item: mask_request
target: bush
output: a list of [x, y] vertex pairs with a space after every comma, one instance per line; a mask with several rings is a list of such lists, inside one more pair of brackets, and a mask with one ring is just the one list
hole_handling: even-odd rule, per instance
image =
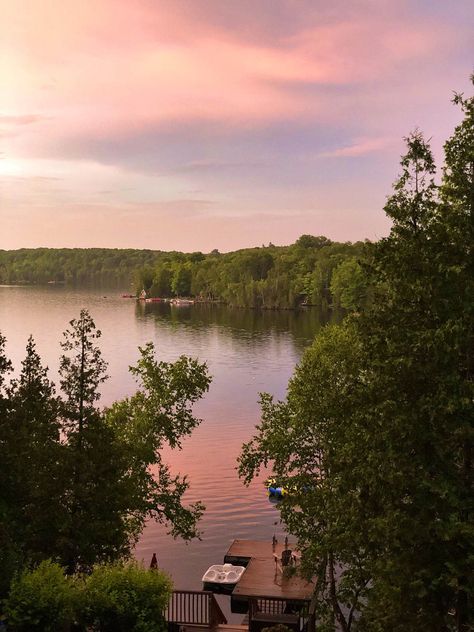
[[172, 587], [171, 579], [163, 572], [156, 570], [151, 571], [144, 568], [136, 562], [130, 562], [96, 566], [90, 576], [86, 579], [81, 609], [85, 624], [101, 632], [155, 632], [165, 629], [166, 624], [163, 612], [168, 602]]
[[35, 570], [27, 569], [13, 579], [8, 597], [4, 602], [4, 612], [8, 625], [8, 629], [17, 632], [58, 632], [62, 630], [68, 630], [74, 619], [74, 604], [76, 592], [76, 582], [72, 579], [65, 576], [62, 567], [49, 560], [45, 560]]
[[276, 624], [276, 625], [269, 627], [264, 628], [263, 627], [262, 632], [293, 632], [290, 628], [283, 624]]

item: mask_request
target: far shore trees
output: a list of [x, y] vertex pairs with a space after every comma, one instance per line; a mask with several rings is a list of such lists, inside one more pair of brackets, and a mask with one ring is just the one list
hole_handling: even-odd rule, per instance
[[359, 258], [363, 246], [361, 242], [336, 243], [323, 236], [302, 235], [294, 244], [286, 246], [269, 245], [223, 253], [214, 250], [208, 254], [138, 250], [100, 249], [21, 249], [17, 251], [0, 251], [0, 283], [68, 285], [78, 287], [116, 288], [129, 293], [132, 287], [137, 296], [144, 289], [149, 297], [169, 298], [176, 296], [192, 296], [203, 301], [218, 301], [231, 306], [268, 309], [293, 309], [304, 303], [325, 309], [337, 304], [331, 290], [332, 274], [345, 260]]

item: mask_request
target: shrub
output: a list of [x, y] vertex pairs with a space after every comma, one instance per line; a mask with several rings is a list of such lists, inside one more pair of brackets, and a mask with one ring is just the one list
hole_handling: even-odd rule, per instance
[[81, 609], [85, 624], [101, 632], [155, 632], [165, 629], [166, 625], [163, 613], [168, 601], [172, 588], [171, 579], [164, 573], [157, 570], [152, 571], [135, 562], [128, 562], [96, 566], [90, 576], [86, 579]]
[[9, 594], [4, 603], [4, 612], [8, 625], [8, 629], [17, 632], [58, 632], [62, 630], [68, 630], [74, 619], [74, 604], [76, 592], [76, 584], [74, 580], [65, 576], [63, 568], [49, 559], [40, 563], [38, 568], [25, 570], [13, 579]]
[[269, 627], [264, 628], [263, 627], [262, 632], [293, 632], [290, 628], [283, 624], [276, 624], [276, 625]]

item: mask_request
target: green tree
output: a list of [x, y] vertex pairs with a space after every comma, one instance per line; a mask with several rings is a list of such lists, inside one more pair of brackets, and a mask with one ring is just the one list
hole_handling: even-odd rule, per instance
[[422, 630], [440, 630], [449, 627], [449, 611], [453, 604], [453, 590], [447, 569], [455, 554], [449, 545], [447, 528], [451, 529], [456, 493], [451, 466], [454, 446], [451, 434], [456, 434], [441, 393], [449, 393], [446, 370], [444, 342], [449, 346], [449, 335], [442, 341], [443, 326], [437, 309], [445, 300], [446, 286], [439, 282], [439, 257], [444, 258], [444, 246], [432, 239], [433, 229], [438, 221], [437, 190], [433, 179], [435, 168], [430, 149], [418, 131], [407, 139], [408, 152], [402, 159], [402, 172], [384, 209], [394, 223], [389, 237], [368, 248], [367, 268], [375, 296], [373, 303], [358, 320], [358, 330], [367, 355], [370, 373], [367, 395], [371, 402], [364, 424], [368, 431], [360, 433], [359, 454], [365, 454], [365, 461], [352, 460], [352, 468], [358, 473], [366, 507], [366, 528], [373, 551], [370, 566], [373, 584], [361, 619], [365, 629]]
[[67, 396], [65, 404], [64, 431], [67, 438], [68, 457], [65, 466], [66, 477], [69, 481], [68, 508], [68, 524], [62, 539], [61, 558], [70, 572], [79, 569], [89, 569], [95, 562], [112, 561], [129, 555], [147, 520], [151, 518], [168, 524], [173, 535], [189, 539], [197, 535], [197, 523], [203, 508], [200, 503], [187, 507], [182, 504], [182, 497], [188, 487], [188, 479], [172, 475], [161, 459], [160, 451], [165, 441], [173, 448], [179, 448], [181, 437], [190, 433], [200, 421], [192, 415], [191, 405], [208, 389], [210, 381], [206, 366], [184, 356], [173, 363], [157, 362], [152, 344], [142, 349], [140, 361], [131, 370], [142, 386], [134, 396], [116, 403], [103, 412], [97, 406], [99, 385], [104, 381], [106, 365], [95, 342], [100, 336], [89, 314], [83, 309], [78, 320], [71, 321], [71, 328], [66, 332], [63, 348], [70, 353], [61, 358], [62, 386]]
[[[440, 221], [437, 226], [437, 238], [446, 244], [446, 258], [443, 264], [443, 273], [445, 277], [446, 299], [450, 307], [445, 303], [443, 308], [450, 310], [449, 325], [454, 335], [447, 341], [454, 358], [454, 371], [460, 376], [455, 393], [458, 439], [457, 444], [457, 465], [459, 469], [457, 550], [457, 577], [456, 626], [461, 630], [473, 625], [472, 611], [474, 589], [472, 571], [473, 507], [472, 481], [473, 477], [473, 423], [472, 414], [474, 363], [474, 195], [474, 98], [465, 98], [461, 95], [455, 95], [454, 102], [462, 108], [464, 118], [444, 147], [446, 157], [440, 194]], [[474, 84], [474, 75], [470, 78]]]
[[[333, 591], [331, 577], [318, 585], [328, 588], [326, 626], [373, 631], [468, 631], [472, 626], [473, 496], [472, 492], [473, 384], [472, 358], [474, 322], [473, 289], [473, 101], [458, 97], [466, 116], [446, 145], [446, 165], [441, 190], [434, 183], [435, 168], [430, 148], [418, 131], [407, 138], [407, 153], [402, 159], [402, 172], [384, 209], [394, 224], [388, 238], [367, 247], [363, 265], [375, 298], [363, 313], [349, 319], [355, 340], [348, 347], [333, 333], [326, 333], [313, 351], [316, 371], [304, 360], [289, 388], [287, 402], [276, 406], [264, 398], [262, 424], [252, 442], [245, 447], [241, 459], [241, 473], [250, 479], [260, 463], [273, 462], [276, 471], [295, 485], [294, 499], [283, 502], [281, 508], [288, 525], [300, 538], [309, 573], [329, 572], [332, 558], [341, 572]], [[359, 615], [350, 621], [340, 604], [355, 605]], [[307, 516], [315, 522], [311, 528], [305, 528]], [[344, 357], [338, 355], [339, 347], [345, 350]]]
[[[22, 249], [18, 251], [0, 251], [0, 282], [13, 283], [63, 283], [86, 286], [94, 285], [129, 289], [131, 283], [138, 295], [143, 289], [152, 296], [172, 296], [177, 289], [181, 295], [193, 295], [210, 300], [220, 300], [238, 306], [280, 308], [295, 307], [305, 296], [314, 304], [327, 306], [330, 300], [329, 285], [332, 271], [345, 257], [359, 256], [360, 244], [336, 243], [323, 236], [304, 235], [292, 246], [275, 246], [271, 244], [257, 248], [249, 248], [224, 254], [214, 251], [206, 255], [200, 252], [190, 253], [138, 250], [98, 249]], [[253, 282], [270, 278], [271, 282], [260, 284], [256, 292]], [[304, 282], [307, 275], [314, 275], [313, 284]], [[173, 276], [178, 284], [173, 291], [171, 285]], [[285, 277], [280, 283], [279, 274]]]
[[176, 266], [172, 279], [171, 286], [172, 291], [175, 296], [189, 296], [191, 292], [192, 272], [190, 267], [186, 264]]
[[155, 273], [154, 280], [149, 292], [152, 297], [170, 297], [172, 294], [172, 285], [173, 273], [171, 269], [163, 265], [158, 268]]
[[[20, 378], [0, 390], [0, 464], [1, 472], [0, 489], [2, 582], [1, 589], [5, 591], [15, 570], [30, 562], [36, 563], [49, 556], [60, 561], [70, 573], [90, 570], [97, 562], [109, 562], [129, 557], [147, 520], [154, 519], [167, 524], [173, 535], [189, 539], [198, 535], [197, 522], [203, 511], [201, 502], [186, 507], [182, 499], [189, 485], [186, 477], [174, 476], [162, 461], [160, 451], [165, 443], [179, 450], [181, 438], [191, 433], [200, 420], [192, 415], [192, 406], [208, 388], [210, 379], [205, 365], [184, 356], [173, 363], [157, 362], [152, 345], [146, 346], [136, 367], [131, 369], [141, 386], [135, 395], [104, 410], [98, 407], [99, 388], [105, 378], [106, 365], [96, 344], [100, 334], [88, 312], [82, 309], [78, 319], [72, 320], [62, 345], [65, 352], [60, 361], [61, 384], [65, 397], [61, 400], [57, 398], [30, 337]], [[4, 339], [0, 337], [0, 381], [11, 367], [3, 351]]]
[[162, 461], [161, 450], [166, 443], [172, 449], [180, 449], [182, 438], [190, 434], [200, 421], [192, 413], [192, 406], [208, 389], [210, 381], [206, 365], [183, 355], [174, 364], [156, 360], [153, 343], [140, 349], [141, 356], [136, 366], [131, 369], [139, 384], [139, 390], [131, 397], [115, 403], [106, 412], [106, 422], [123, 446], [126, 457], [127, 469], [124, 481], [132, 498], [130, 502], [136, 533], [140, 533], [147, 519], [153, 519], [169, 525], [172, 534], [188, 540], [198, 535], [197, 523], [204, 509], [200, 502], [187, 507], [182, 504], [183, 495], [189, 486], [188, 478], [172, 475], [167, 465]]
[[330, 289], [334, 304], [350, 311], [359, 311], [364, 304], [367, 294], [367, 279], [362, 268], [357, 259], [351, 258], [343, 261], [334, 270], [331, 278]]
[[142, 632], [167, 629], [163, 614], [173, 587], [170, 579], [163, 571], [145, 569], [135, 561], [96, 565], [89, 575], [67, 575], [61, 566], [46, 559], [35, 568], [26, 568], [13, 579], [9, 593], [4, 602], [3, 610], [9, 630], [16, 632], [57, 632], [70, 629], [109, 632], [131, 631]]
[[6, 476], [10, 489], [10, 505], [15, 525], [15, 539], [29, 560], [41, 559], [55, 552], [56, 543], [64, 517], [63, 502], [64, 491], [61, 465], [64, 449], [60, 441], [60, 421], [59, 417], [60, 403], [53, 386], [47, 377], [47, 369], [43, 367], [32, 337], [30, 335], [19, 379], [12, 382], [8, 390], [10, 409], [5, 429], [8, 433], [5, 437], [7, 449], [3, 457], [7, 471]]
[[304, 249], [314, 248], [317, 249], [330, 245], [332, 242], [327, 238], [323, 236], [316, 236], [305, 234], [299, 237], [295, 244], [296, 247]]
[[144, 290], [147, 292], [149, 291], [153, 284], [154, 272], [151, 266], [146, 266], [135, 271], [134, 276], [134, 286], [137, 294]]
[[346, 322], [339, 326], [326, 327], [306, 352], [289, 383], [285, 402], [275, 402], [269, 394], [261, 395], [262, 420], [253, 439], [244, 445], [239, 461], [239, 473], [248, 484], [262, 468], [271, 464], [273, 475], [290, 492], [279, 505], [281, 516], [289, 531], [297, 537], [299, 546], [304, 553], [302, 570], [310, 577], [316, 575], [317, 617], [320, 631], [339, 629], [349, 632], [357, 622], [356, 615], [366, 597], [370, 575], [364, 550], [365, 540], [361, 539], [362, 523], [355, 530], [351, 522], [363, 516], [358, 495], [348, 497], [346, 491], [354, 479], [347, 480], [348, 469], [345, 465], [347, 444], [354, 441], [355, 410], [359, 416], [364, 405], [364, 378], [361, 369], [363, 352], [354, 327]]
[[64, 411], [67, 433], [69, 438], [77, 439], [77, 449], [80, 454], [84, 441], [84, 432], [88, 425], [96, 419], [98, 414], [96, 403], [101, 397], [98, 388], [107, 378], [106, 372], [107, 364], [102, 358], [99, 347], [94, 344], [101, 336], [101, 332], [97, 329], [87, 309], [82, 309], [78, 319], [70, 320], [70, 328], [63, 333], [64, 340], [61, 344], [62, 349], [67, 353], [61, 356], [60, 364], [61, 387], [66, 397]]
[[[98, 522], [102, 516], [100, 504], [94, 503], [93, 498], [103, 500], [104, 481], [98, 474], [110, 460], [105, 457], [109, 449], [113, 446], [102, 422], [101, 415], [96, 403], [100, 397], [99, 385], [106, 380], [106, 364], [102, 358], [100, 350], [95, 343], [101, 336], [87, 310], [82, 309], [78, 319], [71, 320], [69, 329], [64, 332], [64, 341], [60, 344], [65, 353], [60, 360], [61, 387], [66, 397], [63, 406], [63, 430], [67, 439], [66, 445], [68, 454], [65, 465], [65, 477], [68, 478], [69, 489], [67, 506], [69, 515], [69, 519], [64, 536], [65, 550], [62, 558], [71, 573], [82, 566], [86, 567], [95, 561], [95, 553], [89, 549], [100, 550], [102, 543], [94, 519]], [[94, 544], [94, 530], [97, 531]]]
[[8, 630], [15, 632], [57, 632], [69, 629], [74, 620], [74, 613], [76, 598], [76, 588], [74, 579], [65, 576], [62, 568], [56, 563], [47, 560], [40, 563], [36, 569], [32, 570], [27, 569], [13, 579], [8, 597], [4, 603], [4, 612], [7, 618]]
[[262, 249], [254, 250], [247, 253], [241, 258], [241, 264], [245, 275], [246, 272], [255, 281], [266, 279], [270, 270], [274, 267], [274, 260], [272, 254]]
[[8, 375], [12, 368], [11, 361], [7, 358], [5, 350], [6, 339], [0, 332], [0, 563], [2, 570], [0, 574], [0, 596], [7, 590], [10, 579], [13, 574], [18, 562], [18, 552], [12, 526], [11, 511], [11, 491], [9, 471], [8, 444], [8, 438], [10, 434], [9, 423], [9, 414], [10, 410], [9, 401], [5, 388], [5, 383]]

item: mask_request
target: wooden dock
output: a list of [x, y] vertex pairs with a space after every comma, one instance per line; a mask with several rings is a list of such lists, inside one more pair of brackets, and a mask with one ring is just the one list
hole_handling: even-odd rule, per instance
[[[234, 589], [232, 595], [233, 599], [258, 598], [269, 598], [284, 599], [294, 602], [310, 602], [314, 590], [314, 583], [308, 582], [296, 575], [286, 577], [281, 568], [275, 561], [274, 554], [281, 558], [281, 554], [285, 547], [283, 543], [277, 543], [274, 548], [271, 541], [234, 540], [224, 558], [224, 563], [230, 563], [247, 567], [239, 582]], [[295, 551], [295, 544], [289, 543], [287, 547]]]
[[314, 592], [314, 583], [305, 581], [296, 574], [284, 572], [281, 563], [282, 552], [287, 548], [294, 552], [296, 548], [294, 544], [288, 543], [288, 548], [281, 543], [274, 544], [270, 541], [234, 540], [224, 558], [224, 563], [246, 566], [246, 570], [231, 594], [231, 611], [235, 613], [248, 614], [241, 625], [227, 624], [226, 618], [212, 592], [208, 591], [199, 591], [175, 590], [171, 595], [165, 616], [168, 623], [168, 632], [262, 632], [266, 628], [282, 623], [293, 632], [314, 632], [315, 626], [314, 609], [310, 603]]
[[[220, 624], [212, 628], [213, 632], [249, 632], [249, 628], [248, 624], [244, 625], [232, 624]], [[208, 628], [201, 626], [191, 625], [185, 624], [187, 625], [180, 626], [180, 632], [207, 632]]]

